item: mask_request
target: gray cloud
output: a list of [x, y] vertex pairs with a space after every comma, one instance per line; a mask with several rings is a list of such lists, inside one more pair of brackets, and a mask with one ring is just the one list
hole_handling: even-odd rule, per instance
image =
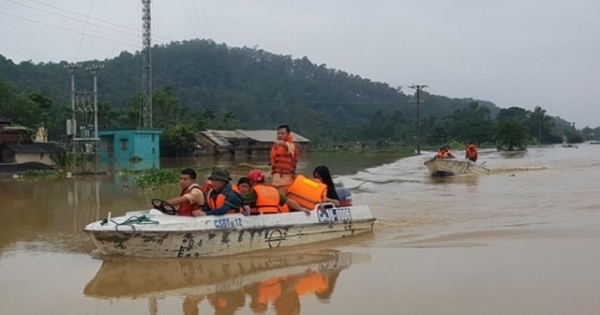
[[[153, 24], [154, 44], [194, 38], [208, 38], [234, 46], [257, 46], [268, 51], [300, 57], [308, 56], [310, 60], [394, 86], [416, 83], [429, 85], [432, 93], [456, 97], [472, 97], [492, 101], [502, 107], [517, 106], [532, 109], [537, 105], [546, 108], [549, 113], [577, 123], [578, 127], [600, 125], [599, 111], [596, 105], [600, 99], [600, 90], [594, 87], [599, 82], [600, 64], [600, 45], [596, 34], [600, 26], [600, 1], [507, 0], [503, 1], [447, 0], [377, 1], [308, 0], [302, 1], [265, 0], [244, 1], [154, 0], [153, 5]], [[141, 1], [127, 0], [96, 1], [90, 0], [0, 0], [0, 53], [17, 62], [26, 60], [49, 62], [112, 58], [124, 50], [133, 51], [141, 48]]]

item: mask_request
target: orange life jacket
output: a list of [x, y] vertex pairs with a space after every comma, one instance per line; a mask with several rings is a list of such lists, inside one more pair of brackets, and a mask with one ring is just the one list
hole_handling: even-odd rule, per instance
[[240, 191], [238, 185], [232, 185], [232, 190], [237, 192], [240, 193]]
[[[179, 205], [179, 207], [178, 214], [182, 216], [193, 216], [192, 212], [198, 210], [199, 210], [201, 205], [196, 204], [196, 203], [185, 202]], [[201, 187], [198, 184], [194, 183], [187, 188], [182, 190], [181, 195], [179, 196], [183, 196], [186, 194], [191, 193], [193, 189], [198, 189], [202, 191]]]
[[294, 288], [299, 296], [307, 295], [312, 293], [323, 292], [327, 290], [329, 285], [329, 282], [326, 277], [312, 270], [309, 275], [301, 277], [297, 282]]
[[478, 157], [478, 153], [477, 148], [474, 144], [471, 144], [466, 147], [466, 157], [469, 158], [476, 158]]
[[258, 288], [258, 293], [257, 302], [263, 304], [268, 304], [268, 302], [272, 302], [276, 300], [282, 293], [281, 282], [280, 284], [281, 278], [274, 278], [262, 282]]
[[275, 187], [259, 184], [251, 188], [256, 194], [257, 198], [256, 200], [255, 207], [251, 208], [251, 214], [272, 214], [279, 213], [283, 212], [280, 203], [281, 199], [279, 191]]
[[[225, 203], [226, 195], [221, 192], [217, 194], [215, 198], [214, 194], [214, 192], [212, 189], [208, 192], [206, 200], [211, 211], [219, 208], [223, 206]], [[231, 209], [226, 213], [230, 214], [239, 212], [239, 209]]]
[[228, 304], [226, 299], [222, 297], [219, 297], [215, 295], [211, 294], [208, 298], [210, 302], [212, 302], [214, 306], [222, 309], [227, 308]]
[[270, 164], [272, 173], [283, 174], [294, 174], [296, 169], [299, 154], [297, 146], [293, 143], [293, 139], [291, 133], [286, 140], [286, 143], [290, 143], [294, 146], [294, 150], [293, 154], [289, 153], [287, 145], [273, 145], [270, 156]]
[[327, 187], [326, 185], [318, 181], [311, 179], [307, 178], [302, 175], [298, 175], [290, 186], [287, 190], [288, 199], [289, 198], [299, 203], [302, 207], [310, 209], [314, 209], [318, 203], [321, 203], [326, 195]]
[[445, 150], [438, 150], [437, 153], [436, 157], [439, 159], [443, 159], [446, 158], [447, 154], [446, 154]]
[[213, 182], [209, 181], [202, 187], [202, 190], [205, 192], [209, 192], [212, 188], [212, 183]]

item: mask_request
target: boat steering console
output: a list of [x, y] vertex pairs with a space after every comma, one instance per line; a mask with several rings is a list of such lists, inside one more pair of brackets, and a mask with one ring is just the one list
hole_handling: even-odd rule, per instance
[[176, 215], [177, 213], [177, 209], [166, 201], [164, 200], [155, 198], [151, 200], [151, 203], [154, 208], [161, 211], [162, 212], [169, 215]]

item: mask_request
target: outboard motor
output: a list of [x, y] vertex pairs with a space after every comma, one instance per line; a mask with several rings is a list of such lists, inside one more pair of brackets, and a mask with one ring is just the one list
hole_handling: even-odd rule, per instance
[[341, 187], [336, 187], [336, 191], [340, 201], [340, 207], [347, 207], [352, 206], [352, 198], [350, 189]]

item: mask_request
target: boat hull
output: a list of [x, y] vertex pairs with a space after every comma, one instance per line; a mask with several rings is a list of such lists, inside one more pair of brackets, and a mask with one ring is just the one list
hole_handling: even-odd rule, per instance
[[484, 175], [489, 175], [491, 171], [487, 168], [476, 164], [470, 161], [464, 161], [452, 159], [438, 159], [434, 158], [423, 163], [428, 168], [430, 175], [435, 176], [448, 176], [469, 174]]
[[99, 298], [163, 298], [170, 295], [190, 295], [211, 294], [228, 291], [241, 290], [246, 286], [278, 277], [286, 277], [292, 275], [300, 275], [310, 270], [326, 273], [344, 270], [354, 264], [364, 263], [370, 261], [370, 254], [342, 252], [335, 250], [322, 250], [281, 255], [248, 255], [216, 258], [179, 260], [175, 259], [143, 259], [118, 257], [114, 259], [105, 259], [95, 277], [85, 286], [84, 295]]
[[[259, 250], [305, 244], [351, 236], [372, 231], [375, 219], [368, 206], [353, 207], [314, 211], [309, 217], [302, 213], [277, 214], [246, 217], [240, 214], [234, 214], [217, 217], [213, 216], [195, 218], [170, 216], [150, 211], [130, 213], [123, 217], [111, 219], [112, 224], [101, 224], [97, 222], [88, 225], [84, 230], [98, 249], [105, 255], [113, 254], [142, 257], [183, 258], [213, 257], [237, 254]], [[120, 225], [114, 224], [139, 215], [144, 215], [158, 224]], [[330, 216], [324, 215], [329, 210]]]

